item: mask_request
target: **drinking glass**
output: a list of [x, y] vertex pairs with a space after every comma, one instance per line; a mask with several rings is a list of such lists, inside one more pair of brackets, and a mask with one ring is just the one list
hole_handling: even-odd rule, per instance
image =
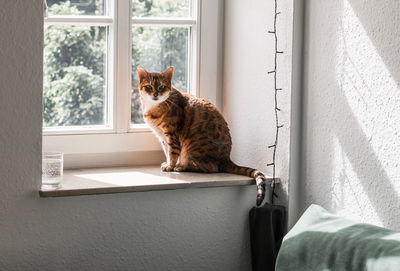
[[47, 152], [43, 154], [42, 167], [42, 190], [53, 190], [61, 188], [61, 182], [63, 174], [63, 153], [59, 152]]

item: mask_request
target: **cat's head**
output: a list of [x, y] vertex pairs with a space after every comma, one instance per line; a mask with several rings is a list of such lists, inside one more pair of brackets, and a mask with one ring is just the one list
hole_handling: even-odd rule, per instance
[[172, 67], [167, 68], [164, 72], [160, 73], [151, 73], [146, 71], [142, 66], [138, 66], [137, 69], [139, 80], [139, 91], [143, 102], [148, 109], [164, 101], [169, 97], [172, 86], [171, 80], [174, 72], [174, 68]]

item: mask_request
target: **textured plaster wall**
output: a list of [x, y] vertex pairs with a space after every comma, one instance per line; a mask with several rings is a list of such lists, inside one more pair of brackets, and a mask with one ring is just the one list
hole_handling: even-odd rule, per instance
[[[269, 175], [272, 175], [272, 168], [265, 166], [272, 161], [272, 150], [266, 146], [274, 144], [275, 135], [274, 94], [273, 75], [266, 73], [274, 68], [274, 35], [268, 34], [268, 30], [273, 30], [274, 1], [256, 0], [252, 1], [230, 0], [225, 2], [224, 51], [223, 99], [223, 113], [229, 124], [233, 141], [232, 160], [240, 164], [257, 168]], [[278, 17], [277, 23], [278, 43], [278, 50], [285, 52], [278, 57], [278, 88], [283, 88], [278, 97], [279, 106], [282, 110], [279, 116], [281, 123], [285, 125], [280, 131], [277, 153], [277, 175], [282, 181], [282, 186], [279, 190], [280, 195], [279, 200], [282, 204], [287, 204], [289, 164], [290, 95], [291, 85], [292, 18], [293, 2], [288, 0], [278, 1], [278, 9], [281, 13]]]
[[248, 212], [254, 203], [254, 187], [236, 187], [116, 194], [59, 198], [39, 198], [37, 191], [40, 186], [41, 125], [42, 57], [42, 0], [1, 1], [0, 16], [0, 181], [0, 270], [239, 270], [250, 270]]
[[400, 230], [400, 85], [400, 12], [400, 2], [395, 0], [373, 1], [352, 0], [328, 1], [310, 0], [306, 4], [304, 87], [304, 109], [303, 179], [300, 204], [304, 210], [310, 203], [317, 203], [339, 214], [358, 220]]

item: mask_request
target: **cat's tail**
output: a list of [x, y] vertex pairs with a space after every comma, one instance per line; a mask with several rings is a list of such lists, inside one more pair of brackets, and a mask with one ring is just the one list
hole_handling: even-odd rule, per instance
[[256, 206], [260, 206], [264, 199], [265, 195], [265, 183], [266, 179], [263, 173], [259, 170], [247, 167], [239, 166], [230, 160], [229, 160], [222, 162], [220, 166], [220, 172], [230, 173], [235, 174], [247, 176], [255, 179], [257, 186], [257, 193]]

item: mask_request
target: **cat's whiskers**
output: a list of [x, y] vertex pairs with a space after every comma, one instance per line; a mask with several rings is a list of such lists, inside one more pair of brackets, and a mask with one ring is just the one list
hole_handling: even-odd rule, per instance
[[146, 113], [147, 112], [154, 107], [164, 102], [169, 99], [169, 94], [159, 95], [157, 100], [154, 100], [152, 96], [153, 95], [143, 94], [141, 92], [142, 99], [143, 97], [144, 107], [144, 112], [142, 113]]

